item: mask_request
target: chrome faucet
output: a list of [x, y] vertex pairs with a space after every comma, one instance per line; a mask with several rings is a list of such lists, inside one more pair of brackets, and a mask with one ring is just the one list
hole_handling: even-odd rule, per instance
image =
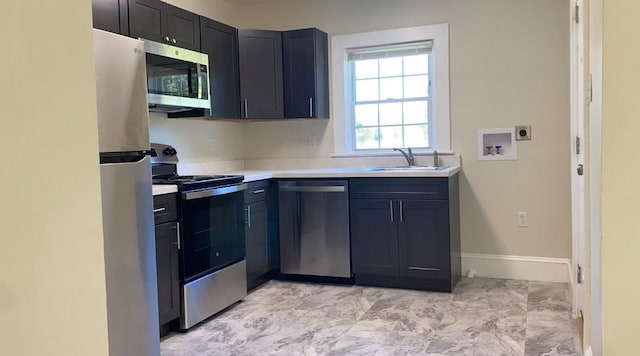
[[415, 161], [411, 148], [407, 148], [408, 153], [407, 154], [404, 150], [397, 148], [393, 148], [394, 151], [399, 151], [404, 157], [407, 161], [407, 162], [410, 167], [415, 166]]
[[435, 150], [434, 149], [433, 154], [434, 161], [433, 166], [435, 167], [439, 167], [439, 165], [438, 152]]

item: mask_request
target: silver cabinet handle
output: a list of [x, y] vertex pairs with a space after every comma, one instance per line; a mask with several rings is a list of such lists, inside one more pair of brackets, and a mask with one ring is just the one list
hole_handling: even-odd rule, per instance
[[409, 267], [410, 270], [427, 271], [441, 271], [441, 269], [437, 268], [433, 268], [415, 267]]
[[393, 222], [394, 222], [394, 218], [393, 205], [393, 201], [391, 200], [389, 200], [390, 214], [390, 221]]
[[251, 228], [251, 205], [248, 205], [247, 208], [247, 222], [248, 228]]
[[244, 98], [246, 99], [243, 99], [244, 105], [244, 110], [245, 118], [248, 118], [248, 99]]
[[254, 189], [253, 194], [258, 194], [263, 193], [266, 191], [263, 189], [258, 189], [260, 190], [255, 190]]
[[309, 98], [309, 117], [313, 117], [313, 98]]
[[177, 40], [174, 38], [170, 41], [175, 44], [177, 43]]
[[168, 42], [170, 41], [170, 38], [167, 36], [165, 36], [164, 39], [167, 43]]
[[176, 234], [177, 238], [177, 242], [173, 243], [173, 244], [177, 245], [178, 250], [182, 249], [181, 248], [180, 241], [180, 234], [179, 223], [177, 223], [175, 224], [177, 225], [172, 228], [177, 230]]
[[160, 208], [153, 209], [153, 212], [156, 213], [162, 212], [168, 210], [164, 207]]
[[345, 192], [346, 190], [345, 186], [281, 186], [279, 191], [296, 192]]
[[404, 221], [403, 216], [403, 202], [401, 199], [399, 202], [400, 218], [400, 222], [403, 222]]

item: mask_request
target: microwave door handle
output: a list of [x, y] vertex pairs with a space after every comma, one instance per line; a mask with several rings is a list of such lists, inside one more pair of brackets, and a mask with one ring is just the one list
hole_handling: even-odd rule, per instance
[[193, 89], [192, 83], [193, 85], [192, 72], [192, 68], [188, 67], [187, 70], [187, 82], [189, 97], [193, 97]]
[[202, 94], [203, 85], [201, 75], [201, 71], [200, 64], [196, 64], [196, 76], [198, 92], [197, 97], [198, 98], [200, 99], [203, 98], [203, 92]]

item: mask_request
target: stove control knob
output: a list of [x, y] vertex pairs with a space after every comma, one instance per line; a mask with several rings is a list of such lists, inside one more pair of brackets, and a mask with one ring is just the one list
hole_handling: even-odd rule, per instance
[[177, 151], [173, 148], [166, 148], [163, 150], [163, 154], [166, 156], [173, 156], [177, 154]]

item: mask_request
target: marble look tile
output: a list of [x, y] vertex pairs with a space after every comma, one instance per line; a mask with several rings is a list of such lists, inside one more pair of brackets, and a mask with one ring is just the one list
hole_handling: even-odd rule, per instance
[[527, 331], [527, 337], [525, 345], [524, 354], [526, 356], [578, 356], [578, 354], [574, 337], [574, 333], [570, 329], [560, 330], [556, 328], [540, 327], [530, 327]]
[[476, 342], [479, 334], [472, 335], [470, 334], [453, 332], [442, 330], [438, 330], [433, 336], [426, 350], [429, 355], [437, 356], [446, 355], [473, 356]]
[[438, 293], [397, 289], [328, 285], [272, 281], [252, 292], [245, 300], [185, 334], [175, 334], [161, 342], [162, 356], [207, 355], [452, 355], [496, 356], [503, 355], [577, 355], [577, 333], [570, 317], [570, 303], [567, 286], [561, 284], [477, 278], [462, 280], [453, 293]]

